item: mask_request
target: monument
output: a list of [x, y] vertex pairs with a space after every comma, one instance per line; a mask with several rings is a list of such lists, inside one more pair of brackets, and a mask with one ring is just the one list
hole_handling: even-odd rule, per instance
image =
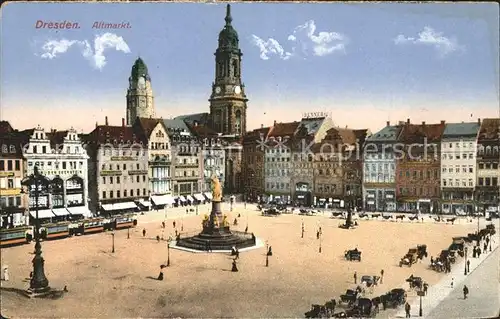
[[222, 198], [222, 188], [219, 179], [215, 176], [211, 177], [212, 195], [212, 206], [210, 214], [205, 216], [202, 222], [203, 228], [199, 234], [191, 237], [182, 237], [182, 233], [177, 239], [175, 246], [186, 248], [191, 250], [202, 251], [229, 251], [233, 247], [240, 249], [252, 247], [256, 245], [256, 239], [254, 235], [244, 232], [230, 230], [230, 228], [227, 215], [224, 215], [221, 208]]

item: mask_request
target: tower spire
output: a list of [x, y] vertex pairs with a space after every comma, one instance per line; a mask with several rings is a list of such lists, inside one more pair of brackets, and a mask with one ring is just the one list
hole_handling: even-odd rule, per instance
[[231, 13], [231, 5], [229, 4], [227, 4], [226, 11], [226, 18], [225, 16], [226, 25], [231, 25], [232, 20]]

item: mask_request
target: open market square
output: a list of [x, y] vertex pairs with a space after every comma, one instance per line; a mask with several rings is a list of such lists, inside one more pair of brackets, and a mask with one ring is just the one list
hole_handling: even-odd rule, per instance
[[[263, 216], [254, 205], [237, 204], [231, 213], [228, 203], [222, 209], [231, 221], [238, 219], [238, 225], [230, 228], [242, 231], [246, 228], [265, 244], [272, 247], [273, 253], [266, 268], [266, 247], [241, 252], [238, 262], [239, 272], [231, 272], [232, 258], [229, 253], [193, 253], [170, 248], [170, 267], [165, 268], [163, 281], [156, 280], [162, 264], [167, 262], [167, 240], [157, 240], [157, 235], [164, 238], [175, 237], [174, 222], [180, 234], [193, 234], [200, 231], [203, 214], [209, 214], [210, 205], [201, 206], [197, 216], [195, 212], [186, 213], [183, 208], [174, 208], [167, 211], [152, 211], [138, 217], [138, 225], [130, 230], [130, 239], [126, 229], [117, 231], [115, 237], [115, 252], [112, 254], [112, 239], [109, 232], [44, 242], [42, 248], [45, 261], [45, 272], [52, 288], [62, 289], [65, 285], [68, 291], [59, 299], [28, 299], [20, 293], [29, 286], [33, 244], [2, 249], [1, 263], [10, 267], [10, 280], [2, 282], [2, 315], [9, 318], [48, 317], [303, 317], [313, 304], [323, 304], [356, 287], [353, 276], [356, 271], [359, 280], [363, 275], [378, 275], [384, 270], [383, 282], [365, 294], [370, 298], [384, 293], [394, 288], [407, 289], [409, 299], [417, 295], [409, 289], [406, 279], [411, 275], [422, 277], [432, 288], [445, 275], [429, 269], [430, 257], [435, 256], [450, 245], [453, 237], [464, 236], [477, 230], [478, 221], [461, 219], [453, 223], [437, 222], [427, 215], [423, 222], [372, 220], [358, 220], [359, 226], [355, 229], [346, 230], [338, 227], [344, 220], [331, 218], [330, 212], [313, 216], [285, 214], [274, 217]], [[422, 244], [427, 245], [428, 257], [410, 266], [399, 267], [399, 262], [409, 249]], [[345, 260], [344, 251], [356, 248], [362, 252], [362, 262]], [[390, 317], [396, 314], [396, 310], [381, 311], [377, 317]], [[454, 266], [463, 269], [463, 258], [459, 258]], [[305, 236], [301, 238], [302, 222]], [[318, 240], [317, 233], [321, 226], [321, 234]], [[166, 216], [165, 228], [161, 226]]]

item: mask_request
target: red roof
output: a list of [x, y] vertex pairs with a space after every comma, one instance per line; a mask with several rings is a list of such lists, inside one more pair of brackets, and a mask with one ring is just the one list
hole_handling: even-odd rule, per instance
[[142, 132], [137, 132], [133, 127], [125, 126], [109, 126], [103, 125], [101, 126], [97, 126], [92, 132], [87, 135], [87, 142], [94, 143], [98, 145], [105, 144], [109, 143], [117, 145], [121, 144], [125, 145], [132, 144], [147, 144], [147, 139], [144, 137]]
[[398, 140], [404, 143], [410, 144], [411, 143], [418, 143], [422, 144], [427, 137], [427, 143], [433, 143], [440, 142], [442, 136], [447, 125], [443, 122], [439, 124], [409, 124], [407, 123], [403, 125], [402, 131]]
[[158, 124], [158, 123], [162, 123], [163, 125], [163, 121], [162, 119], [152, 118], [137, 118], [133, 126], [135, 131], [140, 131], [144, 134], [144, 138], [149, 139], [150, 136], [153, 130]]
[[481, 124], [480, 131], [478, 137], [478, 141], [485, 140], [493, 140], [497, 139], [498, 141], [500, 130], [500, 119], [498, 118], [490, 118], [488, 119], [483, 119]]
[[270, 137], [277, 137], [281, 136], [282, 137], [289, 136], [290, 139], [293, 138], [295, 132], [300, 123], [301, 122], [289, 122], [287, 123], [277, 123], [272, 127], [270, 133], [267, 135]]

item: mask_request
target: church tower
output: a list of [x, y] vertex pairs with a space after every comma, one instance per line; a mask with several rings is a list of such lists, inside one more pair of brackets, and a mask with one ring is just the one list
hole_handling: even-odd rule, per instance
[[150, 118], [155, 118], [155, 112], [153, 100], [153, 96], [150, 76], [149, 76], [147, 67], [143, 60], [139, 57], [135, 62], [132, 68], [131, 75], [129, 78], [129, 86], [127, 92], [127, 100], [126, 117], [127, 125], [133, 125], [137, 117]]
[[212, 84], [212, 92], [209, 100], [210, 104], [210, 116], [212, 128], [218, 132], [227, 135], [233, 134], [238, 135], [243, 135], [246, 131], [246, 122], [247, 100], [244, 85], [241, 78], [241, 66], [242, 54], [239, 48], [239, 41], [237, 31], [232, 27], [231, 7], [229, 3], [226, 10], [225, 25], [219, 34], [218, 43], [218, 47], [215, 53], [215, 80]]

